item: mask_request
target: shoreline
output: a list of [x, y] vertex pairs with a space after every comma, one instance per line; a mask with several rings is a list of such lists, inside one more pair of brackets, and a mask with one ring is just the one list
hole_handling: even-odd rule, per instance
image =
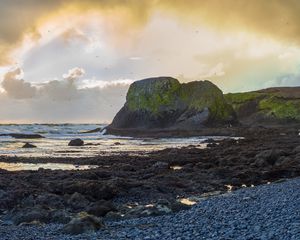
[[[45, 224], [62, 223], [66, 224], [80, 213], [85, 212], [108, 221], [115, 219], [121, 220], [142, 217], [146, 213], [150, 216], [163, 215], [167, 213], [173, 215], [190, 207], [179, 203], [178, 199], [215, 191], [226, 192], [229, 184], [233, 191], [245, 186], [255, 186], [283, 179], [295, 178], [300, 176], [300, 151], [298, 130], [289, 128], [271, 129], [264, 129], [260, 128], [246, 132], [243, 139], [226, 139], [218, 141], [209, 141], [207, 148], [201, 149], [191, 146], [179, 148], [169, 148], [144, 154], [128, 154], [108, 155], [86, 158], [36, 158], [0, 157], [1, 161], [9, 162], [60, 163], [69, 163], [81, 165], [97, 165], [101, 166], [95, 169], [70, 171], [40, 169], [36, 171], [11, 171], [0, 170], [0, 213], [4, 222], [17, 224]], [[35, 215], [29, 214], [34, 211]], [[148, 205], [153, 205], [149, 209]]]

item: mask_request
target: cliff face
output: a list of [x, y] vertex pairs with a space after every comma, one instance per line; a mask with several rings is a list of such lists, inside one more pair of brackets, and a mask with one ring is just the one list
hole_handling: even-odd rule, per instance
[[282, 87], [280, 88], [271, 88], [257, 91], [241, 93], [226, 94], [225, 97], [226, 101], [231, 104], [236, 112], [239, 120], [243, 123], [252, 125], [267, 124], [275, 124], [296, 123], [300, 123], [300, 87]]
[[221, 90], [209, 81], [197, 81], [184, 84], [180, 84], [178, 80], [170, 77], [160, 77], [141, 80], [133, 83], [130, 87], [127, 94], [126, 102], [123, 108], [118, 112], [109, 128], [120, 129], [159, 129], [163, 128], [174, 129], [193, 129], [202, 128], [205, 126], [228, 125], [236, 122], [236, 116], [234, 110], [226, 101]]

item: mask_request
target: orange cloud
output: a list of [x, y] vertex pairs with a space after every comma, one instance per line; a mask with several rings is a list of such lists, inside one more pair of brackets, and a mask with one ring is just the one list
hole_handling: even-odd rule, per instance
[[[106, 17], [107, 28], [114, 32], [116, 37], [124, 36], [133, 37], [127, 32], [138, 31], [155, 12], [161, 12], [167, 14], [172, 14], [182, 21], [196, 26], [200, 23], [209, 25], [219, 30], [225, 31], [229, 30], [242, 32], [249, 31], [271, 37], [282, 41], [286, 41], [291, 44], [300, 44], [300, 17], [299, 13], [300, 9], [300, 2], [297, 0], [270, 0], [266, 1], [258, 0], [154, 0], [87, 0], [83, 1], [77, 0], [70, 0], [66, 1], [60, 0], [32, 0], [30, 1], [5, 1], [5, 3], [0, 3], [0, 13], [1, 17], [0, 28], [0, 65], [4, 65], [10, 63], [9, 55], [12, 49], [21, 44], [24, 37], [30, 33], [33, 39], [38, 38], [40, 34], [39, 30], [45, 22], [54, 21], [58, 17], [65, 16], [65, 20], [70, 16], [81, 18], [83, 14], [90, 12], [97, 12], [101, 15]], [[72, 25], [72, 21], [62, 23]]]

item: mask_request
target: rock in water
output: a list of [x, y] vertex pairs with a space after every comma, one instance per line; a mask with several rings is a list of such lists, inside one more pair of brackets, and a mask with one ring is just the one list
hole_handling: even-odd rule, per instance
[[80, 132], [83, 134], [94, 133], [101, 132], [102, 128], [96, 128], [91, 130]]
[[28, 134], [14, 133], [10, 133], [8, 134], [0, 134], [0, 136], [8, 136], [18, 139], [34, 139], [45, 138], [42, 135], [38, 134]]
[[188, 83], [180, 84], [178, 80], [170, 77], [161, 77], [142, 80], [134, 82], [130, 87], [128, 91], [124, 107], [118, 112], [108, 130], [115, 129], [168, 129], [192, 130], [202, 128], [205, 126], [211, 126], [232, 124], [236, 122], [236, 115], [232, 107], [226, 101], [221, 90], [211, 82], [207, 81], [196, 81]]
[[84, 141], [80, 139], [74, 139], [70, 141], [68, 145], [69, 146], [83, 146], [84, 145]]
[[36, 148], [36, 146], [32, 144], [28, 143], [25, 143], [22, 148]]

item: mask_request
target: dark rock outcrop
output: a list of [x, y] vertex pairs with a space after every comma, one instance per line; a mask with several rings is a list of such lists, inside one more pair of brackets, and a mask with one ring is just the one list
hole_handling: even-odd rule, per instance
[[69, 146], [83, 146], [84, 145], [84, 141], [80, 139], [74, 139], [70, 141], [68, 145]]
[[28, 143], [26, 143], [21, 147], [24, 148], [36, 148], [36, 146], [32, 144]]
[[42, 135], [38, 134], [28, 134], [14, 133], [10, 133], [8, 134], [0, 134], [0, 136], [8, 136], [18, 139], [34, 139], [45, 138]]
[[97, 128], [90, 130], [86, 131], [82, 131], [81, 134], [95, 133], [101, 132], [102, 128]]
[[169, 77], [158, 77], [137, 81], [132, 84], [128, 91], [125, 105], [118, 113], [115, 117], [112, 123], [108, 128], [108, 132], [113, 129], [140, 129], [147, 130], [151, 129], [188, 130], [198, 129], [207, 126], [223, 126], [237, 122], [235, 113], [232, 107], [226, 101], [221, 90], [211, 82], [207, 81], [198, 81], [181, 84], [176, 79]]

